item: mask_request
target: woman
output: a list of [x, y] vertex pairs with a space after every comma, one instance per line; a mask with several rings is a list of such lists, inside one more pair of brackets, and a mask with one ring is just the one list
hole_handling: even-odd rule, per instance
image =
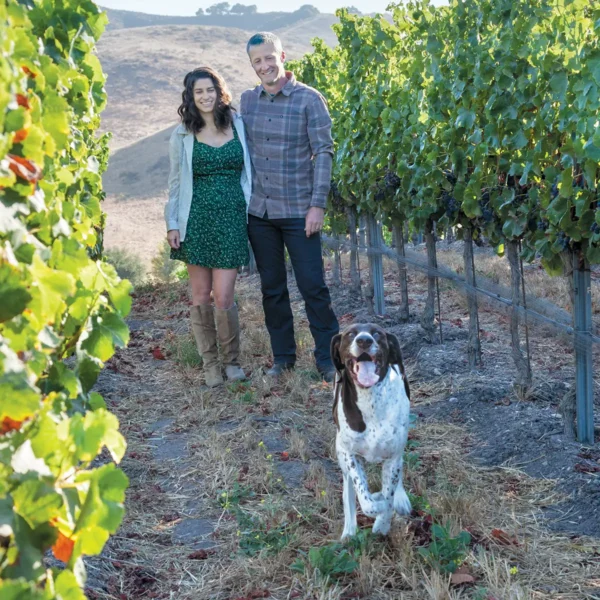
[[186, 74], [181, 104], [178, 111], [182, 121], [170, 137], [170, 153], [169, 199], [165, 211], [168, 242], [171, 248], [171, 258], [186, 262], [192, 293], [191, 323], [198, 350], [203, 360], [206, 386], [214, 387], [223, 383], [217, 345], [218, 337], [227, 379], [232, 381], [246, 379], [238, 361], [240, 332], [237, 308], [234, 302], [234, 289], [238, 267], [248, 263], [247, 208], [251, 193], [251, 169], [242, 120], [231, 106], [231, 96], [222, 77], [211, 68], [202, 67]]

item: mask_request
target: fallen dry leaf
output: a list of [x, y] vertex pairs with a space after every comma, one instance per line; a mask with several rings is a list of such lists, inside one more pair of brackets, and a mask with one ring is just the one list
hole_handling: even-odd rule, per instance
[[282, 451], [280, 455], [280, 459], [283, 461], [288, 461], [289, 459], [289, 453], [285, 451]]
[[578, 463], [574, 466], [574, 470], [581, 473], [595, 473], [600, 472], [600, 466], [598, 465], [590, 465], [583, 463]]
[[187, 557], [188, 559], [195, 560], [204, 560], [208, 559], [209, 556], [215, 553], [215, 550], [210, 550], [200, 549], [190, 553]]
[[475, 577], [470, 573], [469, 573], [467, 567], [461, 566], [456, 572], [452, 573], [451, 578], [451, 585], [460, 585], [471, 584], [475, 583]]
[[160, 360], [166, 360], [166, 359], [161, 349], [157, 346], [152, 350], [152, 354], [155, 359]]
[[503, 545], [516, 545], [516, 546], [520, 545], [518, 540], [516, 536], [512, 536], [500, 529], [494, 528], [491, 532], [492, 537], [499, 543]]

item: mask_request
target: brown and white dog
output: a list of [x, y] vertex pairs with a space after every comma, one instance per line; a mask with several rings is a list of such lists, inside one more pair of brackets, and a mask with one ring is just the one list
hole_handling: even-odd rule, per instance
[[[403, 454], [409, 431], [410, 391], [403, 365], [399, 343], [396, 337], [375, 324], [353, 324], [331, 340], [331, 356], [337, 371], [334, 393], [333, 417], [337, 427], [336, 446], [338, 461], [343, 474], [343, 498], [345, 522], [342, 538], [356, 534], [356, 494], [364, 514], [376, 518], [372, 532], [386, 535], [389, 531], [394, 511], [402, 515], [410, 514], [411, 504], [402, 484]], [[369, 491], [361, 459], [382, 464], [382, 490], [372, 495]]]

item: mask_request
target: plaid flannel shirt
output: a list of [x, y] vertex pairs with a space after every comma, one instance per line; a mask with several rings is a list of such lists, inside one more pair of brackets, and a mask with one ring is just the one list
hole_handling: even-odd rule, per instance
[[331, 121], [325, 99], [318, 91], [297, 81], [291, 72], [286, 72], [289, 81], [275, 96], [271, 96], [261, 85], [242, 94], [240, 110], [244, 123], [253, 170], [252, 195], [248, 211], [252, 216], [263, 217], [267, 211], [269, 218], [304, 218], [309, 208], [315, 206], [325, 208], [330, 186], [333, 151], [333, 144], [331, 136]]

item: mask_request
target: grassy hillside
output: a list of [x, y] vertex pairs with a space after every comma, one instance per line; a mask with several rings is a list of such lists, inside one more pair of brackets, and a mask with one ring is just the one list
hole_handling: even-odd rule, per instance
[[[123, 11], [109, 11], [114, 27], [102, 37], [98, 45], [98, 55], [107, 74], [108, 105], [102, 116], [102, 130], [113, 132], [109, 167], [103, 178], [107, 199], [103, 207], [108, 215], [105, 242], [107, 248], [122, 247], [135, 251], [147, 261], [154, 255], [164, 235], [162, 211], [166, 198], [166, 184], [168, 173], [168, 139], [171, 130], [178, 120], [176, 111], [181, 99], [182, 82], [185, 74], [195, 67], [206, 65], [214, 67], [224, 76], [234, 96], [234, 104], [239, 104], [240, 92], [258, 83], [244, 50], [250, 32], [238, 28], [181, 24], [157, 24], [139, 26], [143, 19], [151, 23], [178, 19], [173, 17], [158, 17]], [[331, 26], [336, 20], [335, 16], [321, 14], [277, 32], [283, 40], [287, 56], [291, 59], [299, 57], [310, 49], [310, 39], [320, 37], [333, 45], [336, 41]], [[131, 21], [139, 25], [127, 26]], [[118, 28], [118, 18], [123, 21]]]
[[[235, 14], [192, 16], [177, 16], [157, 15], [138, 12], [119, 10], [104, 8], [110, 20], [108, 28], [109, 31], [118, 29], [164, 25], [189, 25], [216, 26], [238, 28], [250, 31], [259, 31], [280, 29], [320, 15], [314, 9], [301, 9], [294, 11], [283, 12], [281, 11], [241, 15]], [[333, 15], [324, 15], [334, 19]]]
[[[107, 75], [108, 105], [102, 116], [102, 129], [113, 133], [111, 147], [113, 151], [136, 142], [165, 128], [177, 121], [176, 109], [180, 102], [183, 78], [189, 70], [202, 65], [213, 66], [224, 76], [237, 102], [242, 91], [256, 84], [256, 76], [250, 66], [245, 51], [245, 45], [249, 36], [247, 30], [219, 27], [202, 27], [190, 25], [163, 25], [108, 31], [98, 43], [98, 54]], [[332, 21], [322, 14], [301, 28], [294, 28], [287, 37], [286, 30], [280, 32], [289, 58], [297, 58], [310, 49], [310, 39], [316, 36], [334, 38], [330, 28]]]

